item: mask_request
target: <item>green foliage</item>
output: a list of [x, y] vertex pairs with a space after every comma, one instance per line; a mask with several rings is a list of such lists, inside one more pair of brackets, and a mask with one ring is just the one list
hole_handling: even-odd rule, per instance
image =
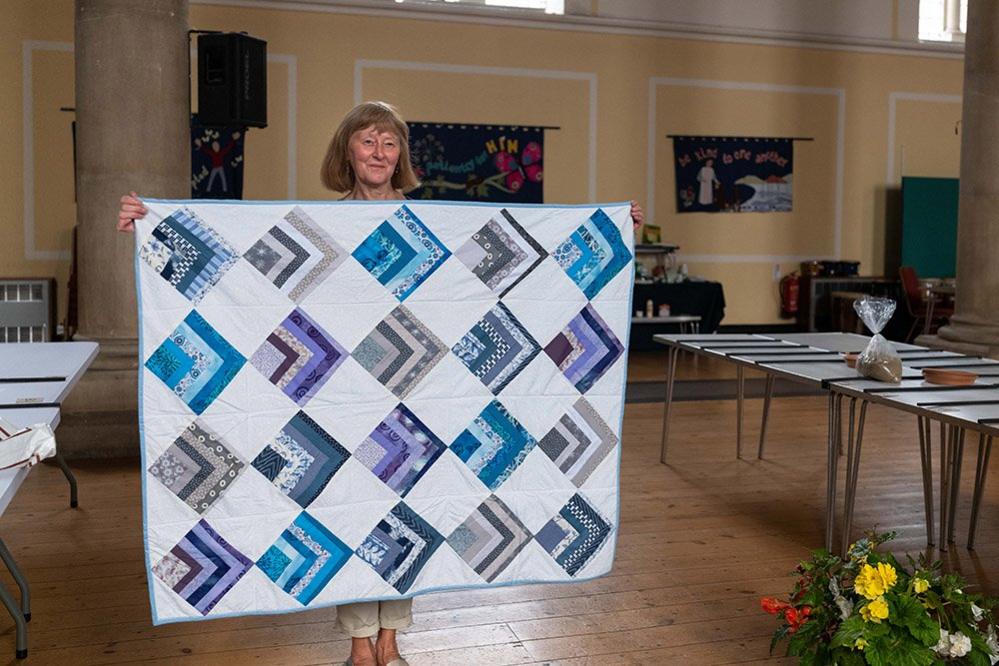
[[797, 657], [803, 666], [932, 666], [938, 664], [965, 664], [991, 666], [988, 632], [994, 629], [999, 601], [966, 591], [967, 584], [956, 573], [941, 574], [941, 562], [930, 562], [922, 553], [915, 559], [906, 554], [904, 567], [891, 553], [878, 550], [881, 545], [895, 537], [895, 533], [870, 534], [853, 544], [844, 559], [819, 549], [795, 569], [796, 580], [787, 601], [767, 597], [761, 600], [762, 609], [777, 616], [779, 622], [771, 644], [771, 654], [780, 642], [787, 641], [787, 655]]

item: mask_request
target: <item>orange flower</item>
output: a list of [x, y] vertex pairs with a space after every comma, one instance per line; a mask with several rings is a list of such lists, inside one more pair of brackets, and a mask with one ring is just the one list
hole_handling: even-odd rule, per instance
[[779, 600], [774, 597], [762, 597], [760, 603], [762, 610], [772, 615], [775, 615], [790, 607], [789, 603]]

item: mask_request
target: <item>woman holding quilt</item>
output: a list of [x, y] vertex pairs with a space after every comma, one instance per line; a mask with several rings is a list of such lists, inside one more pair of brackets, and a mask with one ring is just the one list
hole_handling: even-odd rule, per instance
[[[394, 106], [381, 102], [367, 102], [354, 107], [341, 122], [330, 143], [319, 175], [324, 186], [336, 192], [346, 192], [344, 200], [400, 200], [419, 183], [410, 161], [408, 127]], [[337, 622], [352, 638], [351, 654], [346, 666], [409, 666], [400, 655], [396, 638], [397, 631], [409, 627], [412, 622], [412, 598], [344, 604], [337, 607]], [[119, 231], [134, 231], [133, 221], [147, 215], [147, 209], [133, 192], [122, 197], [117, 226]], [[632, 202], [631, 214], [636, 228], [644, 222], [644, 214], [636, 202]]]

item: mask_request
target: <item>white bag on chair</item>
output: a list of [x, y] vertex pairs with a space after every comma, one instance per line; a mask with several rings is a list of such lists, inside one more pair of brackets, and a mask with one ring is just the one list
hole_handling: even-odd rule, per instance
[[30, 467], [44, 459], [54, 456], [56, 452], [56, 440], [52, 430], [47, 424], [38, 424], [26, 427], [18, 427], [0, 418], [0, 469], [6, 469], [23, 466]]

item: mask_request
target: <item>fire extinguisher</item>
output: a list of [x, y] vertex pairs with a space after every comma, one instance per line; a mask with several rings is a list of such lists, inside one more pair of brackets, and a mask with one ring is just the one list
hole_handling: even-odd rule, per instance
[[781, 306], [781, 315], [785, 318], [791, 318], [796, 316], [799, 308], [800, 277], [797, 272], [792, 272], [781, 279], [779, 283], [779, 287]]

